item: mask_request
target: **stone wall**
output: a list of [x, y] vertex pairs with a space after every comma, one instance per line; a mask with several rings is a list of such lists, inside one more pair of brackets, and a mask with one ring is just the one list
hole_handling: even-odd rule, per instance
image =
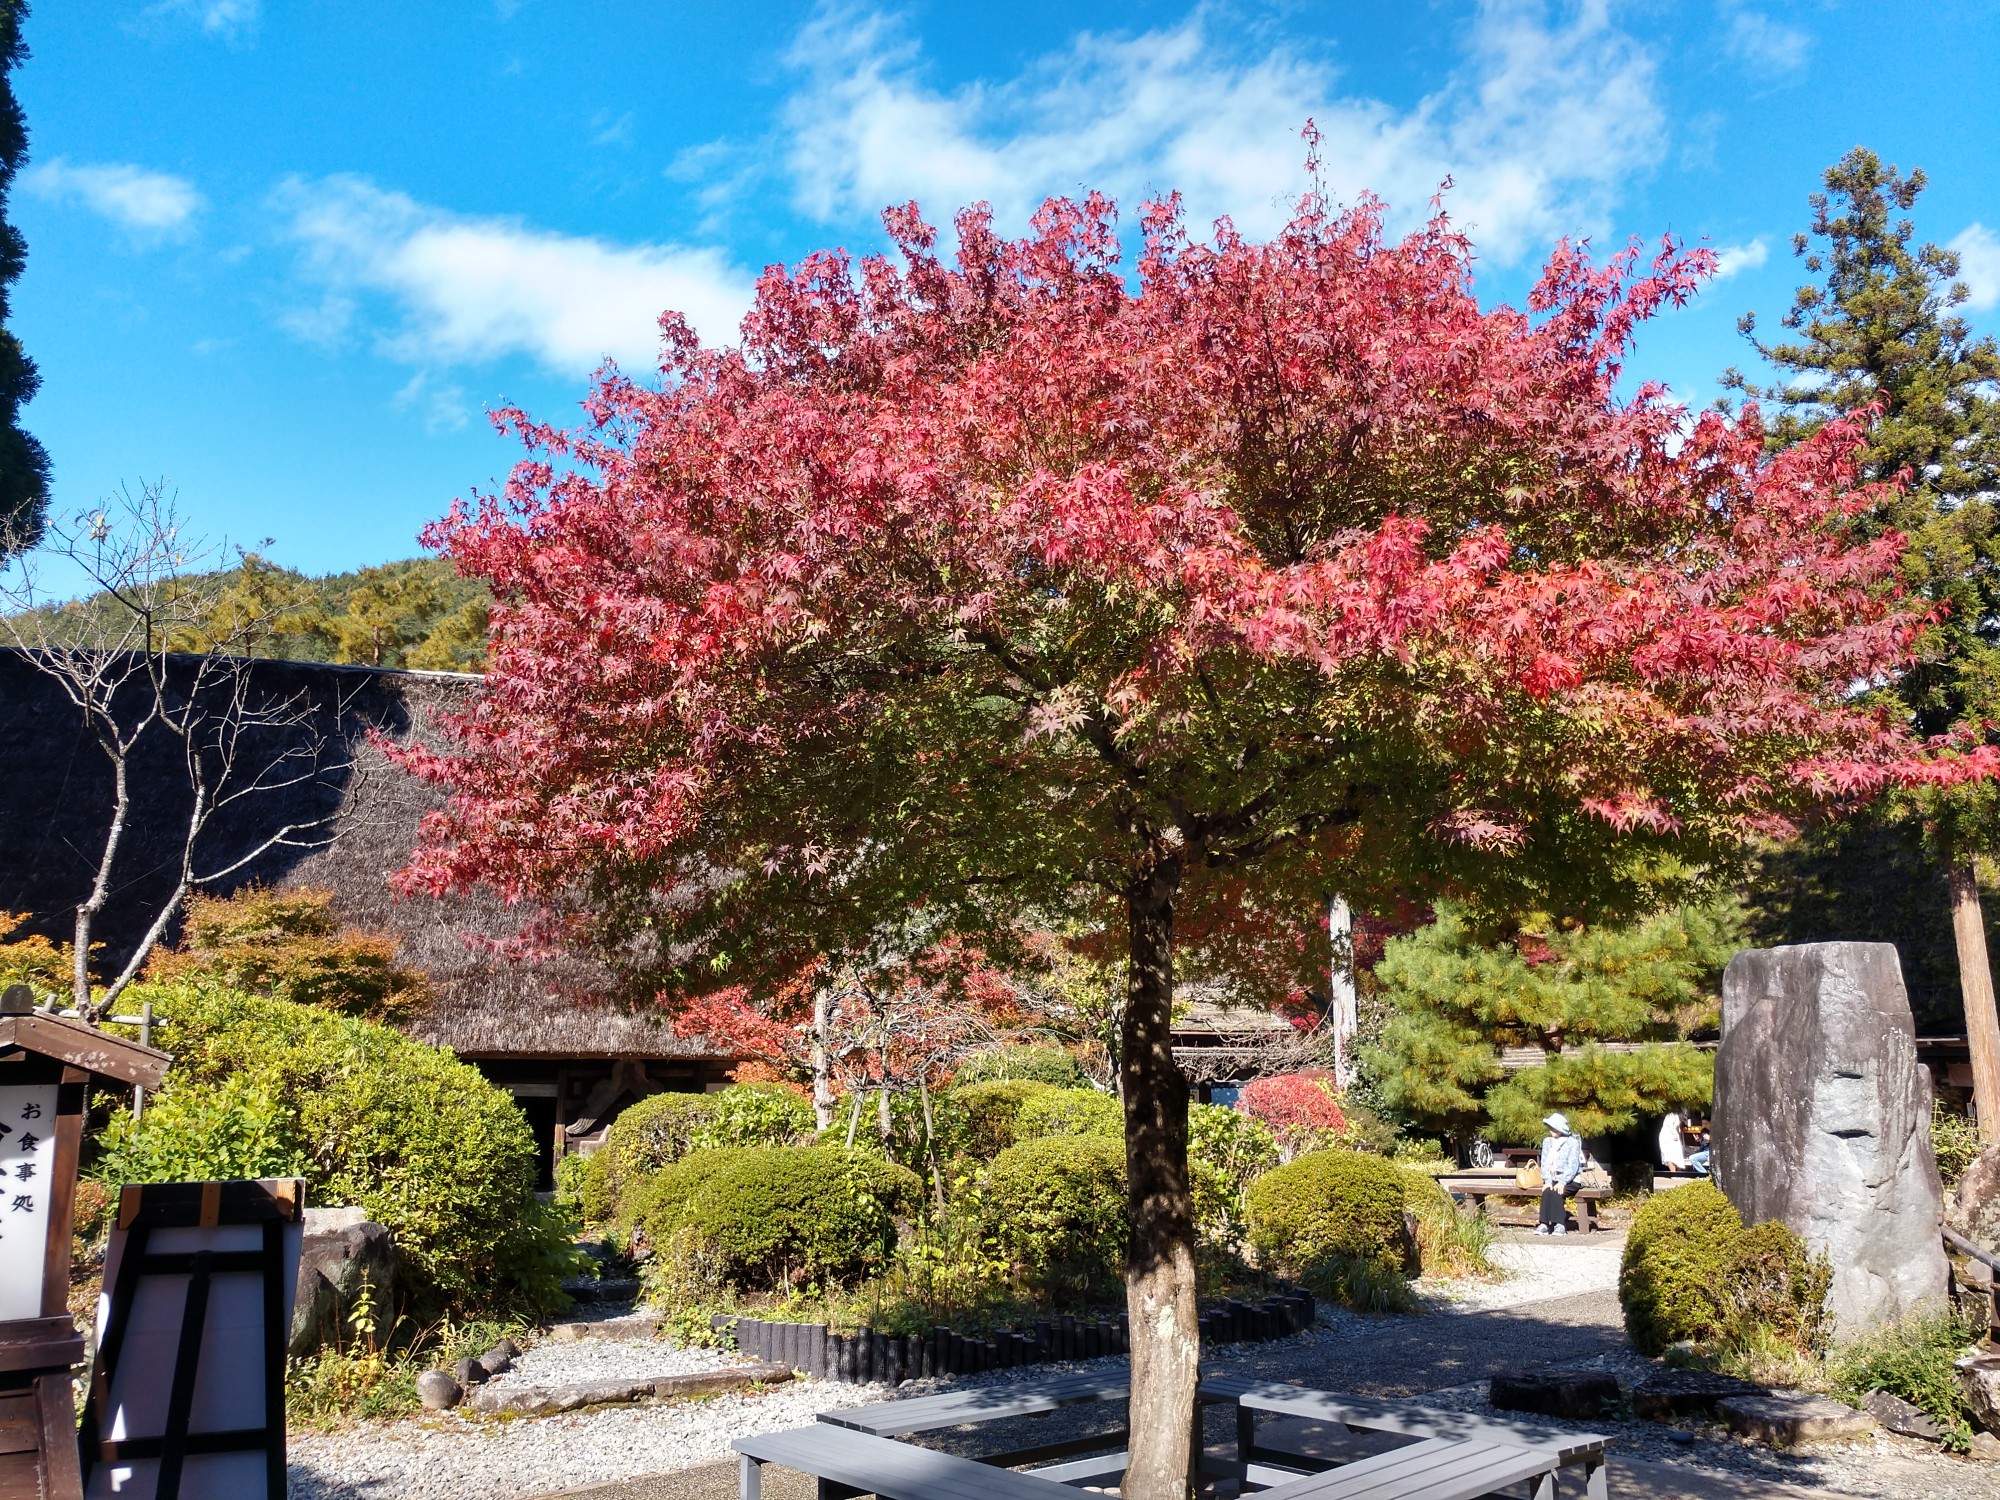
[[1713, 1116], [1716, 1178], [1747, 1223], [1781, 1220], [1829, 1257], [1834, 1273], [1829, 1305], [1838, 1329], [1849, 1332], [1946, 1294], [1948, 1272], [1940, 1237], [1943, 1193], [1929, 1138], [1932, 1083], [1916, 1057], [1914, 1024], [1893, 944], [1826, 943], [1740, 952], [1726, 968]]

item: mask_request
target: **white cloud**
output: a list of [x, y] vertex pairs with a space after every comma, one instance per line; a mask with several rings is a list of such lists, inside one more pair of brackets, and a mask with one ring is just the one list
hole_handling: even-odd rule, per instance
[[205, 200], [185, 178], [122, 163], [74, 164], [60, 157], [30, 168], [21, 179], [26, 190], [37, 197], [56, 202], [77, 202], [123, 227], [145, 236], [173, 236], [185, 233]]
[[462, 429], [468, 422], [468, 405], [463, 387], [419, 370], [396, 394], [393, 404], [400, 410], [413, 411], [422, 416], [427, 432], [433, 434]]
[[1717, 262], [1715, 281], [1727, 280], [1744, 271], [1761, 268], [1767, 263], [1769, 254], [1767, 242], [1760, 237], [1746, 244], [1722, 246], [1716, 250]]
[[1754, 69], [1773, 74], [1791, 74], [1803, 68], [1810, 53], [1811, 36], [1803, 30], [1778, 21], [1740, 0], [1723, 0], [1722, 10], [1728, 19], [1726, 46], [1734, 58]]
[[328, 341], [346, 334], [370, 292], [385, 297], [401, 311], [400, 323], [380, 338], [384, 353], [425, 368], [523, 353], [561, 374], [586, 374], [608, 355], [629, 367], [651, 367], [658, 353], [657, 318], [663, 310], [679, 310], [709, 342], [730, 338], [751, 298], [753, 281], [716, 250], [652, 244], [625, 246], [538, 229], [515, 219], [460, 216], [344, 176], [286, 183], [277, 196], [286, 236], [302, 249], [304, 273], [324, 294], [317, 307], [294, 310], [286, 323], [302, 336]]
[[184, 16], [196, 21], [204, 32], [234, 41], [255, 32], [261, 18], [261, 0], [161, 0], [145, 13], [153, 17]]
[[1370, 190], [1388, 199], [1404, 223], [1420, 217], [1443, 179], [1454, 179], [1450, 208], [1492, 258], [1514, 261], [1562, 233], [1599, 230], [1626, 179], [1654, 164], [1664, 149], [1665, 117], [1653, 91], [1653, 60], [1609, 19], [1605, 0], [1582, 0], [1556, 22], [1537, 0], [1486, 0], [1466, 35], [1462, 63], [1439, 89], [1406, 110], [1341, 88], [1335, 70], [1319, 56], [1281, 46], [1253, 52], [1214, 37], [1201, 11], [1173, 28], [1119, 37], [1079, 36], [1067, 51], [1039, 60], [1015, 77], [942, 90], [926, 81], [922, 55], [896, 24], [877, 13], [823, 8], [804, 29], [789, 56], [802, 81], [786, 109], [787, 163], [800, 207], [823, 220], [859, 217], [913, 197], [938, 221], [972, 200], [990, 201], [1003, 222], [1017, 229], [1044, 196], [1092, 187], [1118, 195], [1128, 213], [1149, 193], [1179, 188], [1197, 225], [1227, 212], [1248, 232], [1267, 233], [1282, 224], [1302, 183], [1300, 129], [1309, 117], [1318, 122], [1328, 189], [1343, 201]]
[[1960, 258], [1960, 280], [1966, 285], [1969, 294], [1966, 305], [1976, 310], [1988, 310], [2000, 304], [2000, 234], [1975, 221], [1946, 246]]

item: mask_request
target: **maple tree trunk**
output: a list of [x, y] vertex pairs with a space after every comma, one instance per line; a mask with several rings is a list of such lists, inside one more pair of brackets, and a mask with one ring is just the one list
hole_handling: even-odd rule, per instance
[[1952, 916], [1974, 1085], [1974, 1097], [1981, 1139], [1990, 1144], [2000, 1143], [2000, 1016], [1996, 1015], [1995, 993], [1985, 936], [1982, 908], [1972, 859], [1953, 860], [1948, 869]]
[[1160, 861], [1127, 892], [1130, 954], [1120, 1076], [1124, 1103], [1131, 1231], [1126, 1273], [1131, 1355], [1130, 1461], [1121, 1491], [1126, 1500], [1184, 1500], [1188, 1493], [1199, 1354], [1192, 1215], [1187, 1164], [1188, 1089], [1171, 1051], [1174, 903], [1182, 868], [1177, 858]]

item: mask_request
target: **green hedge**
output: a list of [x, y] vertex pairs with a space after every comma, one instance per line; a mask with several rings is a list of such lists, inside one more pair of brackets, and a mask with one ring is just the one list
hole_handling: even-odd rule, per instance
[[998, 1241], [1023, 1280], [1041, 1296], [1061, 1303], [1082, 1300], [1111, 1291], [1120, 1281], [1129, 1228], [1123, 1144], [1100, 1135], [1046, 1137], [1013, 1145], [995, 1157], [982, 1182], [989, 1233]]
[[1031, 1081], [1067, 1089], [1085, 1087], [1087, 1080], [1076, 1058], [1062, 1047], [1050, 1045], [1016, 1045], [996, 1048], [973, 1055], [959, 1069], [956, 1079], [958, 1085], [1006, 1080]]
[[656, 1245], [665, 1245], [686, 1228], [697, 1230], [721, 1261], [731, 1284], [753, 1290], [852, 1280], [880, 1266], [895, 1240], [895, 1220], [914, 1213], [922, 1199], [922, 1182], [913, 1172], [872, 1155], [831, 1146], [756, 1146], [701, 1149], [659, 1171], [633, 1193], [636, 1220]]
[[576, 1176], [575, 1207], [587, 1222], [631, 1221], [633, 1208], [625, 1201], [635, 1184], [694, 1150], [733, 1146], [794, 1144], [811, 1135], [815, 1123], [811, 1104], [794, 1090], [772, 1084], [743, 1084], [712, 1093], [670, 1092], [649, 1095], [622, 1111], [607, 1130], [604, 1143]]
[[948, 1144], [952, 1150], [988, 1162], [1017, 1142], [1020, 1112], [1030, 1100], [1056, 1092], [1054, 1085], [1028, 1080], [1001, 1080], [954, 1087], [947, 1096]]
[[1123, 1108], [1118, 1098], [1091, 1089], [1061, 1088], [1035, 1094], [1023, 1101], [1017, 1113], [1013, 1132], [1016, 1143], [1043, 1138], [1093, 1136], [1122, 1140], [1124, 1132]]
[[1704, 1181], [1654, 1194], [1635, 1215], [1623, 1254], [1619, 1290], [1628, 1335], [1638, 1351], [1655, 1356], [1677, 1342], [1709, 1343], [1743, 1338], [1759, 1329], [1804, 1349], [1819, 1349], [1826, 1334], [1825, 1300], [1831, 1273], [1823, 1256], [1814, 1256], [1784, 1224], [1769, 1222], [1746, 1229], [1724, 1192]]
[[111, 1122], [91, 1174], [108, 1183], [140, 1178], [297, 1174], [306, 1178], [309, 1203], [358, 1206], [395, 1233], [407, 1310], [421, 1322], [449, 1312], [547, 1312], [563, 1304], [559, 1283], [575, 1259], [564, 1219], [536, 1200], [537, 1155], [530, 1127], [510, 1096], [453, 1056], [375, 1024], [296, 1004], [208, 986], [139, 986], [131, 1003], [154, 1002], [159, 1043], [175, 1055], [166, 1086], [136, 1124], [122, 1110]]
[[1285, 1276], [1306, 1277], [1320, 1262], [1336, 1258], [1366, 1265], [1383, 1273], [1415, 1276], [1420, 1270], [1405, 1216], [1408, 1194], [1399, 1168], [1381, 1158], [1353, 1151], [1330, 1149], [1312, 1152], [1262, 1175], [1251, 1184], [1247, 1193], [1250, 1238], [1262, 1266]]

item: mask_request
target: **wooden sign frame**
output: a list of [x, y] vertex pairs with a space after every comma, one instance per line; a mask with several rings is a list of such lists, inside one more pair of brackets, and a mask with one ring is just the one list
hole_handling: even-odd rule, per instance
[[[117, 1224], [107, 1256], [97, 1352], [79, 1438], [84, 1493], [166, 1500], [256, 1495], [284, 1500], [286, 1489], [285, 1374], [290, 1322], [303, 1233], [304, 1181], [285, 1179], [128, 1185], [121, 1192]], [[250, 1308], [260, 1358], [254, 1386], [242, 1377], [249, 1350], [228, 1342], [229, 1361], [217, 1363], [218, 1345], [238, 1336], [218, 1321], [219, 1278], [256, 1276], [254, 1301], [238, 1280], [229, 1310], [239, 1319]], [[261, 1486], [243, 1465], [201, 1465], [204, 1458], [261, 1453]], [[171, 1347], [171, 1364], [162, 1369], [157, 1357]], [[254, 1389], [254, 1421], [243, 1414]]]

